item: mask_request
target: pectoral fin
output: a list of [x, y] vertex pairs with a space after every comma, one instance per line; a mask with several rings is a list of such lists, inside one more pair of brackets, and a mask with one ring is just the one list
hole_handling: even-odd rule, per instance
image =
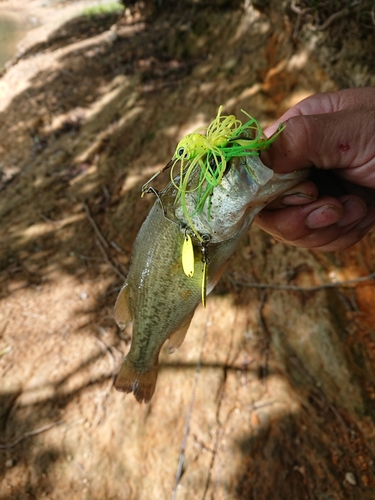
[[169, 355], [173, 353], [180, 347], [184, 340], [188, 329], [190, 325], [193, 315], [191, 315], [184, 325], [180, 328], [171, 334], [168, 341], [168, 349]]
[[148, 403], [154, 394], [158, 373], [158, 360], [156, 359], [155, 363], [148, 371], [142, 372], [138, 372], [131, 361], [126, 356], [114, 383], [116, 389], [123, 392], [129, 393], [133, 392], [136, 399], [139, 403], [143, 402]]
[[128, 303], [128, 286], [126, 282], [118, 296], [116, 302], [114, 312], [114, 317], [116, 322], [120, 328], [120, 329], [124, 329], [125, 327], [132, 319]]

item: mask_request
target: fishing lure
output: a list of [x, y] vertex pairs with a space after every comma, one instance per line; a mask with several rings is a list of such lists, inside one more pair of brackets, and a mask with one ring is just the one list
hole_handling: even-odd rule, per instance
[[[174, 154], [169, 163], [152, 177], [142, 188], [142, 196], [147, 192], [156, 192], [149, 185], [154, 178], [169, 168], [171, 181], [177, 190], [175, 204], [180, 203], [183, 215], [186, 220], [192, 235], [196, 237], [202, 248], [203, 273], [202, 282], [202, 302], [205, 306], [207, 270], [207, 239], [195, 228], [192, 218], [197, 214], [201, 214], [207, 206], [207, 217], [210, 218], [210, 200], [216, 187], [220, 184], [226, 171], [229, 160], [235, 157], [257, 156], [271, 144], [285, 127], [282, 123], [275, 134], [268, 138], [264, 136], [263, 131], [258, 121], [243, 110], [241, 111], [250, 119], [243, 124], [233, 115], [221, 116], [222, 106], [220, 106], [216, 117], [207, 128], [200, 128], [185, 136], [178, 144]], [[194, 274], [194, 249], [191, 237], [185, 227], [185, 235], [182, 250], [182, 265], [185, 275], [191, 278]], [[193, 213], [188, 211], [186, 199], [186, 195], [196, 191], [196, 202]], [[178, 172], [175, 168], [179, 164]]]

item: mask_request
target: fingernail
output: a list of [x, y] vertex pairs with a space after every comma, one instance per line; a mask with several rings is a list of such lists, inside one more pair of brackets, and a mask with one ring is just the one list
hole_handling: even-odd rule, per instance
[[337, 224], [338, 227], [345, 227], [350, 225], [360, 220], [365, 217], [367, 212], [367, 208], [366, 204], [358, 199], [350, 198], [342, 202], [344, 206], [344, 213], [342, 217]]
[[303, 193], [295, 192], [297, 193], [292, 193], [285, 196], [281, 200], [284, 205], [292, 205], [305, 204], [314, 201], [316, 201], [317, 197]]
[[305, 224], [308, 228], [313, 229], [318, 229], [326, 227], [338, 222], [342, 218], [343, 214], [343, 210], [340, 208], [333, 205], [324, 205], [314, 210], [307, 216], [305, 220]]

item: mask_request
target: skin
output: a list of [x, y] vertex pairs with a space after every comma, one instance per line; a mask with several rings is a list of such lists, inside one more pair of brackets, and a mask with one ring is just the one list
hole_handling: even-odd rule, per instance
[[355, 244], [375, 227], [375, 88], [361, 88], [314, 95], [305, 99], [287, 111], [281, 118], [265, 131], [266, 136], [273, 135], [281, 121], [286, 125], [285, 129], [261, 156], [263, 163], [278, 173], [286, 173], [314, 166], [312, 178], [302, 183], [267, 206], [255, 219], [255, 223], [279, 241], [301, 247], [325, 251], [343, 250]]

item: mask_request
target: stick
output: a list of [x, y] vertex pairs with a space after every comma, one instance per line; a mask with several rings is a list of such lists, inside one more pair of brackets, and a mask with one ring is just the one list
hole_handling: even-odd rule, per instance
[[111, 261], [105, 251], [99, 239], [95, 239], [96, 243], [104, 259], [114, 272], [124, 281], [126, 280], [126, 278], [115, 266]]
[[325, 283], [320, 285], [309, 287], [304, 287], [293, 285], [270, 284], [264, 283], [255, 283], [243, 281], [236, 281], [232, 276], [228, 275], [229, 280], [232, 284], [237, 285], [243, 286], [248, 288], [269, 289], [291, 291], [310, 292], [314, 292], [326, 289], [333, 288], [338, 288], [373, 280], [375, 279], [375, 272], [366, 276], [343, 281], [336, 282], [330, 283]]
[[96, 242], [102, 255], [104, 259], [114, 272], [116, 273], [124, 282], [126, 278], [122, 272], [114, 265], [108, 255], [105, 249], [109, 249], [110, 245], [102, 234], [93, 218], [92, 217], [88, 205], [83, 201], [83, 206], [86, 213], [86, 216], [92, 227], [97, 237]]
[[26, 438], [40, 434], [56, 426], [62, 425], [66, 422], [62, 420], [56, 422], [48, 424], [32, 431], [28, 431], [17, 438], [17, 439], [12, 442], [8, 444], [3, 444], [5, 445], [0, 444], [0, 449], [6, 450], [9, 449], [13, 448]]
[[320, 25], [316, 25], [313, 27], [313, 31], [323, 31], [326, 29], [336, 20], [346, 17], [350, 14], [350, 10], [347, 8], [345, 8], [340, 11], [334, 13], [329, 17], [327, 19], [324, 23]]
[[101, 243], [105, 248], [109, 248], [109, 244], [100, 231], [96, 223], [92, 217], [88, 206], [85, 202], [83, 202], [83, 206], [86, 213], [87, 218], [94, 230], [96, 235], [97, 236]]
[[99, 345], [101, 352], [105, 353], [110, 363], [111, 367], [111, 372], [110, 379], [105, 389], [101, 392], [101, 396], [99, 401], [96, 407], [96, 417], [95, 422], [91, 426], [94, 430], [101, 423], [104, 421], [106, 415], [105, 408], [105, 402], [109, 395], [115, 380], [116, 374], [116, 360], [114, 355], [110, 347], [106, 344], [102, 340], [95, 336], [94, 338]]

